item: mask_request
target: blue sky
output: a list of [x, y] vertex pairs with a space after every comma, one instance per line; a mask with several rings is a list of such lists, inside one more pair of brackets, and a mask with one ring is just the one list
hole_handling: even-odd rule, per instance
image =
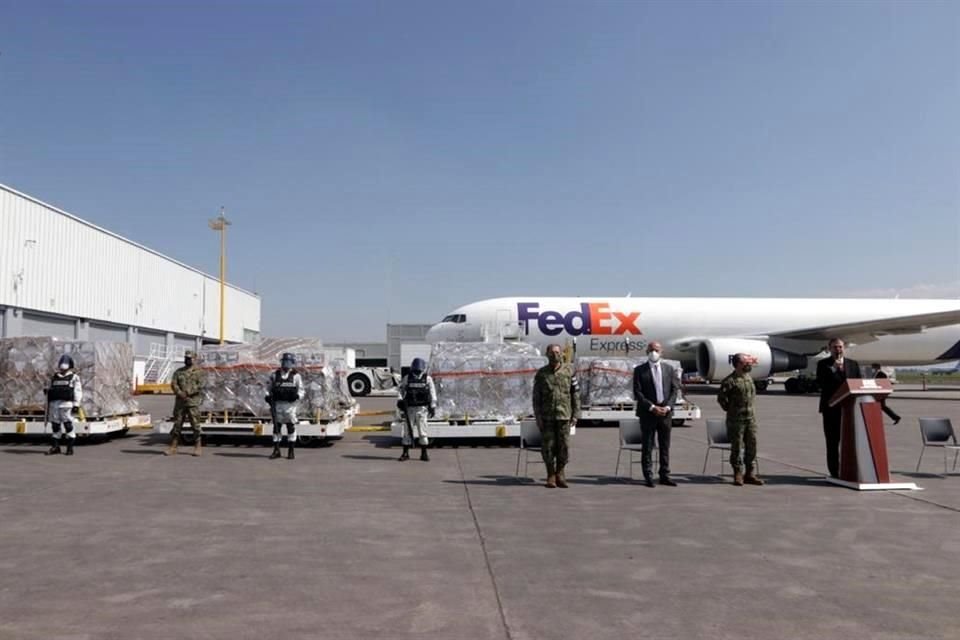
[[952, 2], [737, 3], [357, 1], [345, 2], [36, 2], [0, 0], [0, 181], [204, 270], [216, 274], [218, 240], [205, 224], [223, 204], [234, 223], [229, 240], [229, 280], [263, 295], [263, 332], [273, 335], [316, 335], [326, 340], [383, 340], [386, 322], [430, 322], [459, 304], [502, 294], [828, 296], [923, 292], [934, 297], [960, 293], [960, 5]]

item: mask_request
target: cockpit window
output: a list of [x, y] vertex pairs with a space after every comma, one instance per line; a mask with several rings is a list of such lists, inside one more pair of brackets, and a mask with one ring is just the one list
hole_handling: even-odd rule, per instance
[[444, 317], [441, 322], [458, 323], [466, 323], [466, 318], [465, 314], [451, 314]]

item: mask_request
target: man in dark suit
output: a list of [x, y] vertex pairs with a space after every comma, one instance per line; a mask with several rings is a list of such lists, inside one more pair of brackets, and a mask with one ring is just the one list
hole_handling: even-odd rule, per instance
[[848, 378], [861, 378], [861, 372], [858, 362], [844, 356], [845, 344], [841, 338], [832, 338], [829, 343], [830, 356], [817, 363], [817, 381], [821, 391], [819, 410], [822, 415], [824, 436], [826, 444], [827, 464], [830, 476], [835, 478], [839, 477], [840, 463], [840, 448], [842, 410], [840, 406], [831, 408], [828, 403], [832, 397]]
[[648, 343], [647, 350], [648, 361], [635, 368], [633, 376], [633, 392], [637, 403], [636, 412], [641, 424], [642, 442], [642, 458], [641, 462], [646, 485], [654, 488], [652, 469], [652, 451], [655, 434], [659, 445], [659, 465], [660, 484], [668, 486], [678, 486], [670, 477], [669, 457], [672, 411], [677, 395], [677, 381], [674, 367], [661, 361], [662, 347], [658, 341]]

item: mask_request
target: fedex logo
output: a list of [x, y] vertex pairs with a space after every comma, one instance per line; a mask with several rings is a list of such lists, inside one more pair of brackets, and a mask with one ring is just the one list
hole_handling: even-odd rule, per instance
[[582, 303], [578, 309], [565, 314], [552, 310], [540, 311], [538, 302], [518, 302], [518, 321], [523, 325], [526, 335], [530, 334], [530, 323], [534, 321], [541, 334], [548, 336], [555, 336], [564, 332], [571, 336], [590, 335], [621, 335], [625, 334], [638, 335], [643, 334], [636, 324], [641, 312], [622, 313], [610, 310], [609, 303], [602, 302], [592, 303]]

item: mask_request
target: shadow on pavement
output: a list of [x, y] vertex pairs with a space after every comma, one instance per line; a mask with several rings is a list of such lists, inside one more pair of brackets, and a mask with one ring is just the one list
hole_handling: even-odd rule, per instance
[[[213, 452], [212, 455], [214, 456], [234, 458], [248, 458], [269, 459], [268, 453], [251, 453], [229, 452]], [[286, 454], [284, 448], [284, 459]]]

